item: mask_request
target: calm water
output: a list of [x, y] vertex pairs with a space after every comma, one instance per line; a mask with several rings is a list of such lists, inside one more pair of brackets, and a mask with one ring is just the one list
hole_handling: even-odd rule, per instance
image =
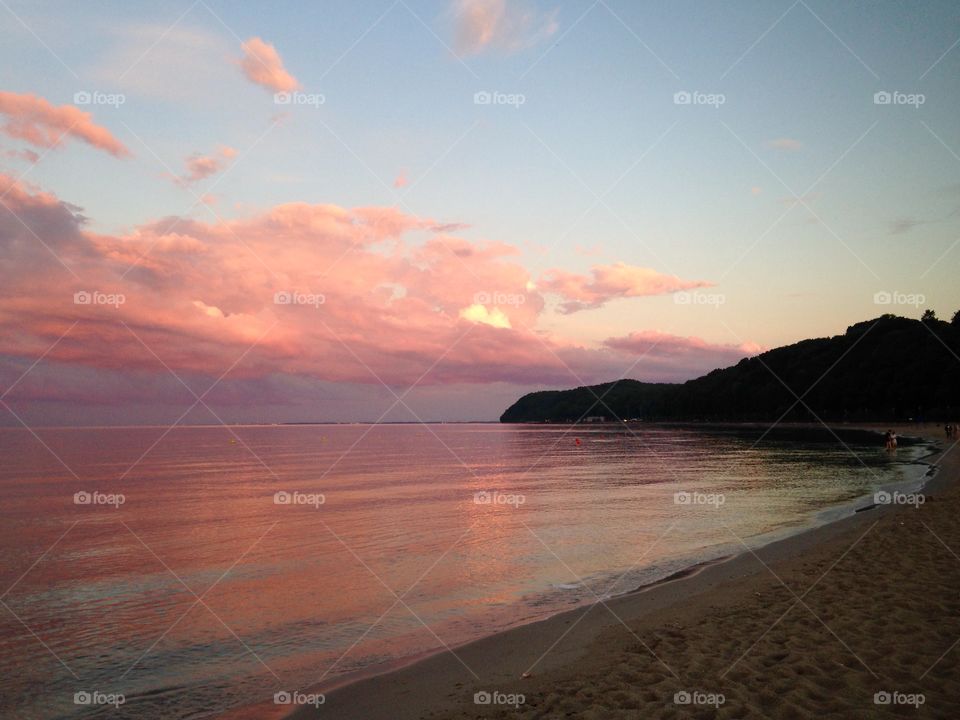
[[[429, 426], [295, 426], [234, 428], [195, 427], [175, 429], [158, 442], [164, 428], [54, 429], [37, 431], [44, 444], [24, 430], [0, 429], [0, 610], [0, 716], [23, 718], [135, 717], [142, 718], [229, 717], [239, 708], [270, 701], [275, 691], [329, 685], [402, 658], [456, 644], [650, 582], [695, 562], [735, 552], [774, 533], [810, 524], [819, 511], [869, 493], [879, 485], [917, 481], [923, 467], [906, 463], [922, 451], [903, 447], [895, 459], [875, 447], [852, 446], [860, 460], [839, 445], [763, 443], [674, 429], [565, 428], [545, 426], [437, 425]], [[117, 710], [74, 704], [75, 692], [123, 693], [127, 702]], [[77, 491], [119, 495], [111, 504], [75, 504]], [[289, 504], [275, 503], [276, 492], [301, 493]]]

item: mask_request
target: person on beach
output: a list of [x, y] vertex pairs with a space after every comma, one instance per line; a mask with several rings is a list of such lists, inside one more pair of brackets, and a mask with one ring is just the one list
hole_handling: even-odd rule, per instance
[[896, 435], [892, 429], [885, 432], [885, 448], [888, 450], [896, 450], [897, 444]]

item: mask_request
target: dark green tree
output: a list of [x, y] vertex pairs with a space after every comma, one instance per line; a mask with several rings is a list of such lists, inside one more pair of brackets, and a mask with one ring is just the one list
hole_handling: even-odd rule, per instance
[[929, 323], [936, 321], [937, 319], [935, 311], [931, 309], [926, 309], [923, 313], [921, 319], [922, 322]]
[[951, 324], [955, 327], [960, 327], [960, 309], [954, 313], [954, 314], [951, 320]]

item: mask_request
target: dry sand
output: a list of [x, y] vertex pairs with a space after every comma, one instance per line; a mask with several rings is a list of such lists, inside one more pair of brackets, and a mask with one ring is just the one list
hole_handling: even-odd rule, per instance
[[[689, 576], [497, 635], [430, 657], [387, 674], [363, 680], [329, 693], [320, 709], [303, 708], [292, 716], [366, 720], [430, 718], [785, 718], [960, 717], [960, 483], [960, 450], [942, 439], [942, 431], [931, 427], [926, 434], [940, 438], [945, 452], [928, 459], [940, 467], [920, 506], [880, 506], [704, 568]], [[520, 706], [474, 704], [475, 692], [522, 694]], [[676, 693], [696, 693], [701, 701], [724, 699], [721, 705], [675, 703]], [[875, 704], [875, 693], [890, 693], [895, 704]]]

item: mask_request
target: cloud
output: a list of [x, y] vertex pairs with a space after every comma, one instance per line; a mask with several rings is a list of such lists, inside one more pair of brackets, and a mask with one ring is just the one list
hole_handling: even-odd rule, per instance
[[680, 291], [712, 286], [711, 282], [703, 281], [684, 280], [676, 276], [660, 273], [652, 269], [619, 263], [605, 266], [598, 265], [591, 268], [591, 276], [576, 274], [558, 269], [548, 270], [537, 284], [543, 292], [555, 293], [565, 300], [558, 306], [562, 313], [569, 314], [588, 309], [598, 308], [613, 299], [668, 294]]
[[675, 335], [654, 330], [632, 332], [626, 336], [607, 339], [603, 344], [611, 349], [641, 358], [637, 364], [640, 369], [658, 377], [672, 377], [676, 379], [686, 379], [704, 374], [714, 369], [730, 366], [742, 359], [763, 352], [764, 348], [754, 343], [744, 343], [739, 345], [711, 343], [697, 337]]
[[474, 55], [492, 49], [508, 53], [516, 52], [535, 45], [555, 34], [559, 27], [555, 12], [543, 13], [521, 0], [510, 2], [506, 0], [460, 0], [455, 3], [456, 29], [455, 48], [459, 55]]
[[460, 311], [459, 316], [472, 322], [485, 324], [497, 328], [510, 328], [511, 326], [509, 319], [500, 308], [494, 307], [491, 311], [483, 304], [475, 303]]
[[802, 147], [802, 143], [798, 140], [790, 138], [777, 138], [766, 142], [765, 144], [768, 148], [786, 151], [799, 151]]
[[185, 174], [173, 178], [176, 183], [185, 186], [195, 183], [212, 176], [222, 171], [226, 165], [226, 161], [236, 156], [236, 150], [227, 146], [220, 146], [215, 154], [208, 155], [194, 154], [185, 159]]
[[241, 45], [244, 55], [240, 62], [240, 66], [247, 79], [273, 92], [289, 92], [299, 88], [300, 84], [284, 67], [282, 59], [274, 46], [257, 37], [251, 37]]
[[401, 171], [394, 180], [393, 187], [399, 189], [405, 187], [410, 183], [404, 171]]
[[[546, 307], [541, 286], [518, 261], [519, 249], [501, 242], [472, 242], [436, 228], [459, 226], [385, 207], [347, 208], [330, 204], [286, 203], [240, 219], [202, 221], [186, 217], [161, 218], [116, 235], [91, 233], [80, 210], [45, 191], [0, 175], [0, 320], [0, 357], [28, 365], [49, 350], [43, 364], [57, 365], [60, 383], [40, 388], [33, 374], [17, 388], [24, 398], [38, 392], [48, 402], [155, 405], [149, 412], [169, 405], [168, 367], [203, 390], [229, 368], [217, 394], [226, 404], [299, 402], [305, 386], [326, 383], [331, 387], [407, 387], [418, 382], [424, 389], [508, 383], [515, 391], [533, 386], [561, 387], [600, 382], [626, 374], [646, 381], [687, 379], [721, 360], [736, 360], [737, 352], [726, 347], [666, 342], [635, 366], [637, 353], [652, 336], [644, 332], [591, 347], [537, 327]], [[602, 292], [625, 296], [663, 292], [692, 285], [648, 270], [620, 265], [594, 269], [593, 280], [574, 284], [590, 303]], [[92, 388], [61, 388], [67, 377], [82, 381], [96, 373]], [[105, 302], [74, 302], [77, 293], [100, 293]]]
[[94, 123], [90, 114], [72, 105], [53, 106], [44, 98], [31, 94], [19, 94], [0, 91], [0, 115], [5, 116], [5, 123], [0, 129], [7, 136], [24, 141], [36, 147], [49, 148], [56, 147], [66, 138], [78, 140], [119, 158], [130, 156], [130, 151], [105, 128]]

